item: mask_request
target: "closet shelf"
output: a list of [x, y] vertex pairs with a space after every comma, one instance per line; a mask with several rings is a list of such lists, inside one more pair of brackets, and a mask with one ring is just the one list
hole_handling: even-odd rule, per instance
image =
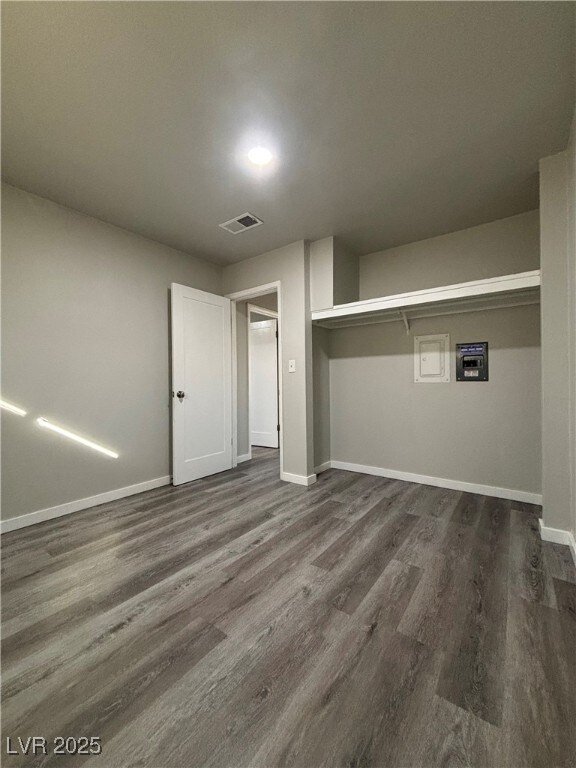
[[525, 272], [395, 295], [338, 305], [331, 309], [312, 311], [312, 323], [330, 329], [359, 325], [396, 321], [403, 321], [407, 327], [410, 320], [436, 316], [533, 304], [539, 303], [540, 269]]

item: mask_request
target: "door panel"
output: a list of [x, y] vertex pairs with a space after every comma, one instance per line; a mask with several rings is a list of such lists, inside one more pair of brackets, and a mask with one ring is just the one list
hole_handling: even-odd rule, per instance
[[[172, 283], [172, 361], [173, 469], [173, 484], [176, 485], [232, 468], [231, 382], [231, 344], [230, 301], [226, 298]], [[176, 395], [180, 391], [185, 395], [180, 398]]]
[[277, 350], [277, 319], [271, 319], [250, 324], [250, 359], [249, 363], [250, 417], [250, 437], [251, 445], [279, 448], [278, 419], [278, 373]]

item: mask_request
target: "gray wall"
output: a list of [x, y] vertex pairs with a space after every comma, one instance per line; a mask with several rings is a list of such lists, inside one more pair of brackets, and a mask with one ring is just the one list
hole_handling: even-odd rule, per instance
[[331, 308], [336, 305], [357, 301], [359, 297], [359, 260], [338, 237], [328, 237], [310, 243], [310, 302], [312, 311]]
[[[172, 281], [221, 294], [221, 268], [3, 184], [2, 229], [2, 390], [4, 398], [25, 408], [31, 414], [25, 419], [2, 412], [2, 516], [8, 518], [149, 480], [169, 475], [169, 286]], [[119, 459], [112, 460], [35, 426], [34, 419], [41, 415], [119, 452]]]
[[260, 296], [248, 302], [257, 306], [274, 311], [278, 311], [278, 306], [277, 293], [275, 292]]
[[576, 539], [576, 109], [573, 121], [570, 142], [568, 149], [568, 187], [567, 192], [568, 214], [568, 270], [569, 284], [568, 288], [569, 302], [569, 341], [571, 353], [569, 374], [570, 388], [569, 392], [571, 416], [570, 422], [571, 432], [570, 446], [571, 452], [571, 528], [572, 534]]
[[330, 381], [329, 340], [331, 332], [318, 326], [313, 326], [313, 380], [314, 402], [314, 459], [316, 467], [330, 460], [331, 455], [330, 436]]
[[359, 300], [359, 260], [339, 238], [334, 238], [334, 305], [349, 303]]
[[539, 269], [539, 211], [531, 211], [526, 213], [419, 242], [360, 257], [360, 300], [366, 299], [530, 270]]
[[[389, 323], [330, 331], [330, 371], [331, 459], [496, 487], [539, 493], [541, 488], [540, 345], [538, 305], [426, 319], [413, 322], [411, 336], [406, 335], [402, 323]], [[413, 380], [413, 335], [450, 332], [452, 380], [450, 384], [415, 384]], [[454, 344], [471, 341], [488, 341], [490, 348], [490, 381], [485, 383], [456, 383], [454, 369]]]
[[541, 161], [540, 168], [542, 284], [541, 294], [542, 308], [542, 351], [543, 481], [543, 522], [548, 527], [574, 531], [576, 527], [575, 471], [574, 458], [576, 447], [574, 385], [575, 368], [574, 289], [574, 246], [573, 223], [574, 193], [573, 146], [570, 149]]
[[[223, 271], [223, 290], [226, 295], [278, 281], [282, 287], [280, 311], [281, 315], [280, 330], [282, 345], [283, 396], [284, 427], [282, 437], [284, 472], [305, 477], [314, 473], [313, 434], [312, 333], [310, 314], [309, 259], [307, 243], [301, 241], [280, 249], [225, 267]], [[288, 373], [288, 359], [296, 359], [296, 372]]]
[[310, 243], [310, 303], [312, 311], [330, 308], [334, 305], [334, 237], [327, 237]]

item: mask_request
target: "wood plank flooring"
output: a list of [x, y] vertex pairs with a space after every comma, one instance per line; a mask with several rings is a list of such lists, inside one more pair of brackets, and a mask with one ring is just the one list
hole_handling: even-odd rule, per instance
[[[477, 766], [481, 768], [543, 768], [576, 766], [576, 572], [566, 548], [541, 543], [537, 507], [497, 499], [334, 470], [323, 473], [310, 489], [280, 482], [277, 451], [260, 449], [253, 460], [232, 471], [185, 486], [162, 488], [2, 536], [2, 765], [45, 766], [271, 768], [275, 766], [365, 768], [432, 768], [436, 766]], [[54, 736], [100, 736], [103, 750], [100, 756], [57, 756], [50, 746]], [[6, 755], [8, 736], [13, 746], [31, 735], [48, 738], [48, 755]]]

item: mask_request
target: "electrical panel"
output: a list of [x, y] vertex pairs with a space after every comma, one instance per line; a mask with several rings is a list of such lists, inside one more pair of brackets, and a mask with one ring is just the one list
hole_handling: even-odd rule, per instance
[[488, 342], [475, 342], [473, 343], [460, 343], [456, 345], [456, 381], [489, 381], [488, 356]]
[[450, 342], [448, 334], [438, 334], [436, 335], [418, 336], [414, 337], [414, 382], [419, 383], [448, 383], [450, 379]]

